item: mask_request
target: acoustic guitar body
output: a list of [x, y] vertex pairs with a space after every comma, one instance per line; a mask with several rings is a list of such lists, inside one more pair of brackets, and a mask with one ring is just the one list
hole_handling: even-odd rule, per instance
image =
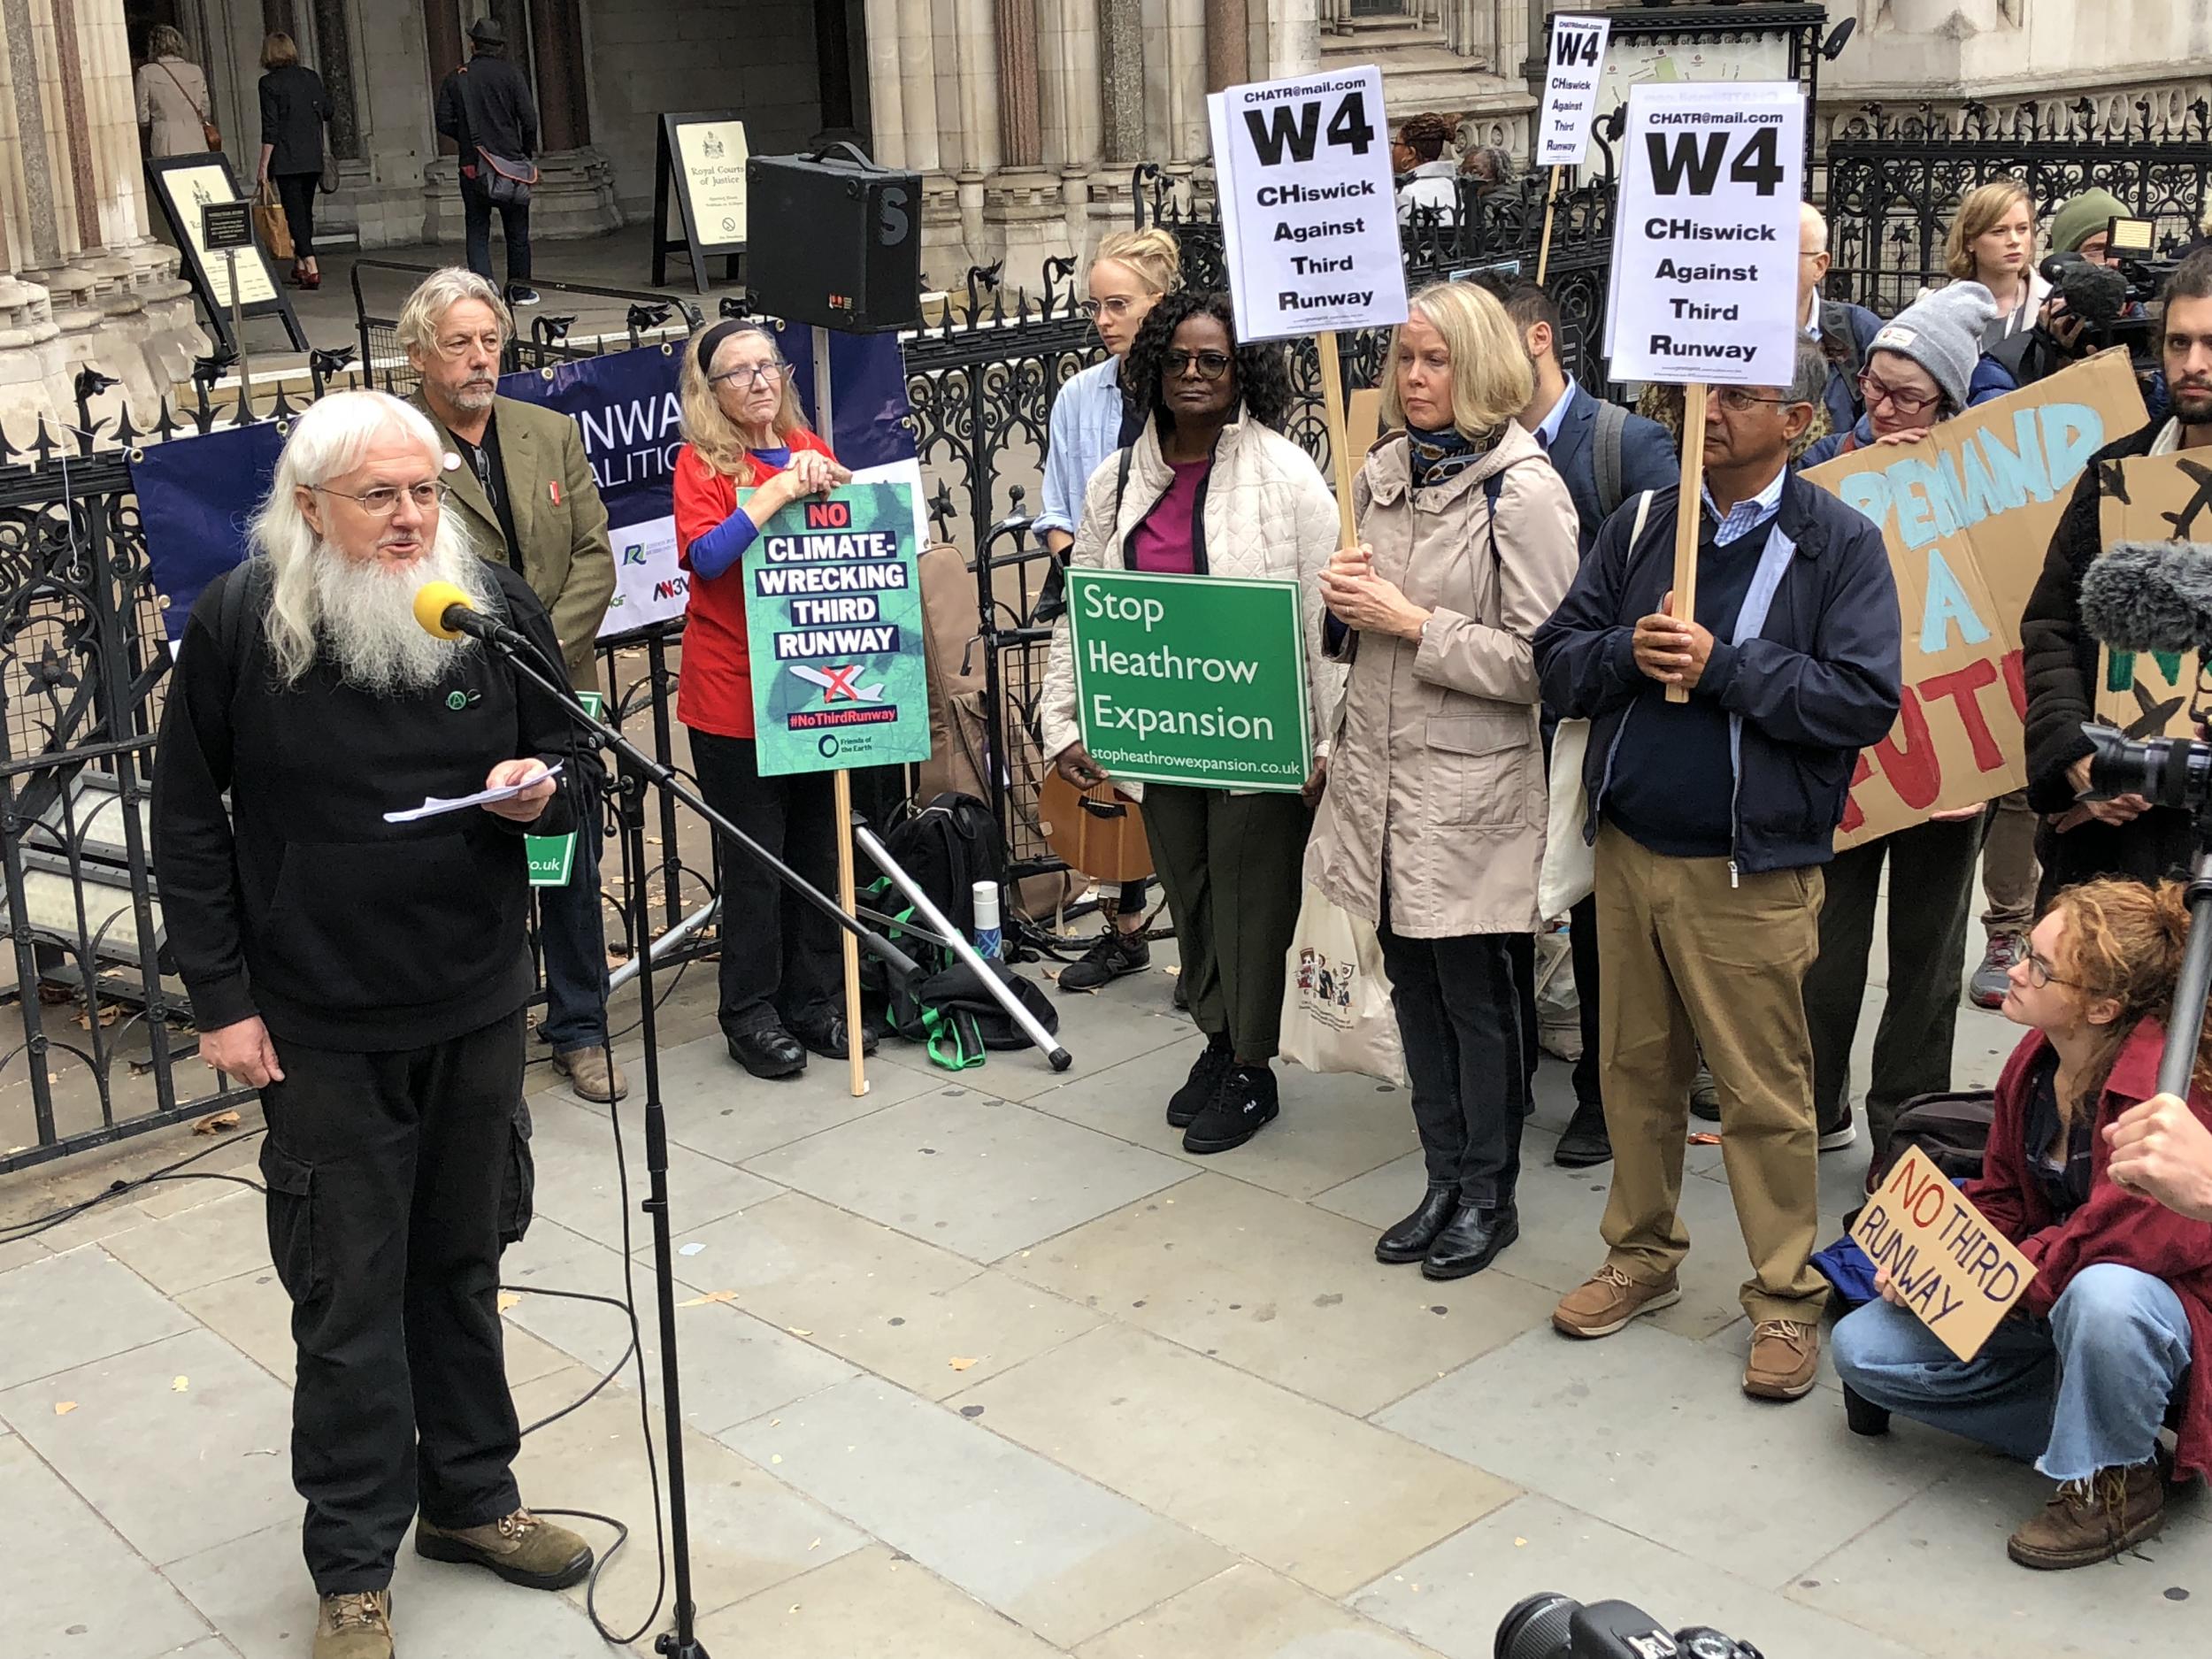
[[1154, 868], [1138, 803], [1118, 792], [1110, 781], [1081, 792], [1055, 771], [1048, 770], [1040, 787], [1039, 825], [1050, 848], [1072, 869], [1104, 883], [1124, 883], [1150, 877]]

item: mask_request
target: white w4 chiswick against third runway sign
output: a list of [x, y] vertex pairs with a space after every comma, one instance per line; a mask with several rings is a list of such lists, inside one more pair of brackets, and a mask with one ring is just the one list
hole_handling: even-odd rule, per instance
[[1608, 349], [1613, 378], [1622, 380], [1786, 387], [1792, 380], [1799, 325], [1796, 273], [1805, 111], [1802, 92], [1793, 82], [1639, 84], [1630, 93]]
[[1264, 84], [1232, 87], [1210, 96], [1210, 115], [1232, 296], [1240, 338], [1263, 340], [1397, 324], [1407, 317], [1405, 284], [1379, 71], [1371, 66]]

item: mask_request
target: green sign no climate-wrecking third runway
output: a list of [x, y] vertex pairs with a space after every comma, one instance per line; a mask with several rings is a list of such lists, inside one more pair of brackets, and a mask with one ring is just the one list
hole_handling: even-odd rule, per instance
[[1098, 764], [1116, 779], [1241, 791], [1296, 791], [1312, 770], [1301, 589], [1295, 582], [1072, 569], [1066, 577], [1072, 650], [1083, 743]]

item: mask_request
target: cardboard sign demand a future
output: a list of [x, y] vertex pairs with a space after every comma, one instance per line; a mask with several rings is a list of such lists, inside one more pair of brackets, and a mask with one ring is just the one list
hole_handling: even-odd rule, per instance
[[1250, 342], [1398, 324], [1407, 317], [1406, 292], [1380, 73], [1368, 66], [1277, 82], [1232, 87], [1210, 96], [1209, 105], [1230, 287], [1240, 338]]
[[[2100, 504], [2101, 543], [2107, 551], [2118, 542], [2212, 542], [2212, 465], [2202, 452], [2161, 457], [2137, 457], [2104, 464], [2117, 472], [2118, 488], [2106, 488]], [[2203, 665], [2195, 653], [2132, 653], [2101, 648], [2095, 713], [2134, 738], [2194, 736], [2193, 709]]]
[[1556, 15], [1552, 19], [1552, 38], [1547, 84], [1538, 127], [1534, 165], [1540, 167], [1579, 165], [1585, 158], [1598, 99], [1598, 88], [1610, 31], [1609, 20], [1601, 17]]
[[923, 617], [916, 565], [918, 550], [912, 489], [906, 484], [853, 482], [824, 497], [803, 497], [770, 518], [733, 572], [744, 581], [759, 773], [768, 776], [925, 760], [930, 752]]
[[1897, 1163], [1881, 1188], [1870, 1198], [1849, 1233], [1878, 1268], [1886, 1269], [1904, 1302], [1960, 1360], [1971, 1360], [2034, 1278], [2036, 1270], [1916, 1146]]
[[1939, 424], [1928, 438], [1910, 446], [1868, 446], [1803, 474], [1861, 511], [1884, 531], [1901, 605], [1903, 693], [1899, 720], [1888, 737], [1861, 753], [1835, 845], [1839, 850], [2024, 787], [2026, 693], [2020, 646], [2020, 622], [2057, 523], [2089, 455], [2144, 423], [2143, 403], [2124, 351], [2101, 355]]
[[1067, 600], [1080, 728], [1086, 748], [1102, 768], [1118, 779], [1235, 790], [1296, 791], [1311, 772], [1302, 593], [1296, 582], [1075, 568], [1067, 574]]
[[1795, 276], [1805, 113], [1803, 94], [1794, 83], [1637, 84], [1630, 94], [1607, 346], [1613, 379], [1625, 381], [1786, 387], [1793, 380], [1800, 319]]

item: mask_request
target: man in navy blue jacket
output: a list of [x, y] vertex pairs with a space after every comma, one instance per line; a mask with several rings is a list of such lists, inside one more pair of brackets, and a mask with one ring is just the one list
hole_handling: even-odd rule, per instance
[[[1595, 397], [1566, 377], [1557, 349], [1562, 321], [1556, 303], [1542, 287], [1525, 279], [1500, 280], [1494, 286], [1521, 333], [1533, 369], [1534, 396], [1517, 419], [1540, 441], [1569, 490], [1578, 512], [1579, 554], [1586, 559], [1607, 518], [1626, 500], [1676, 484], [1680, 468], [1672, 437], [1658, 423]], [[1578, 1002], [1582, 1052], [1572, 1071], [1577, 1108], [1554, 1150], [1554, 1161], [1562, 1167], [1584, 1168], [1607, 1162], [1611, 1155], [1603, 1109], [1598, 1023], [1601, 971], [1594, 897], [1586, 897], [1570, 911], [1571, 966]]]
[[[1687, 1089], [1701, 1049], [1718, 1087], [1728, 1179], [1754, 1271], [1740, 1294], [1755, 1330], [1743, 1388], [1755, 1398], [1796, 1400], [1813, 1389], [1825, 1283], [1809, 1263], [1819, 1225], [1816, 1127], [1801, 979], [1816, 954], [1823, 877], [1859, 749], [1887, 733], [1900, 710], [1901, 649], [1898, 598], [1880, 532], [1862, 514], [1789, 472], [1786, 455], [1814, 417], [1830, 367], [1816, 344], [1802, 342], [1789, 388], [1722, 388], [1710, 399], [1694, 618], [1670, 616], [1676, 494], [1659, 495], [1633, 547], [1628, 513], [1610, 518], [1565, 599], [1532, 641], [1546, 705], [1592, 721], [1587, 764], [1599, 927], [1606, 947], [1601, 1013], [1605, 1108], [1615, 1157], [1601, 1269], [1555, 1310], [1554, 1326], [1571, 1337], [1603, 1337], [1679, 1297], [1676, 1271], [1689, 1243], [1677, 1215], [1688, 1117]], [[1686, 687], [1686, 702], [1666, 702], [1668, 686]]]

